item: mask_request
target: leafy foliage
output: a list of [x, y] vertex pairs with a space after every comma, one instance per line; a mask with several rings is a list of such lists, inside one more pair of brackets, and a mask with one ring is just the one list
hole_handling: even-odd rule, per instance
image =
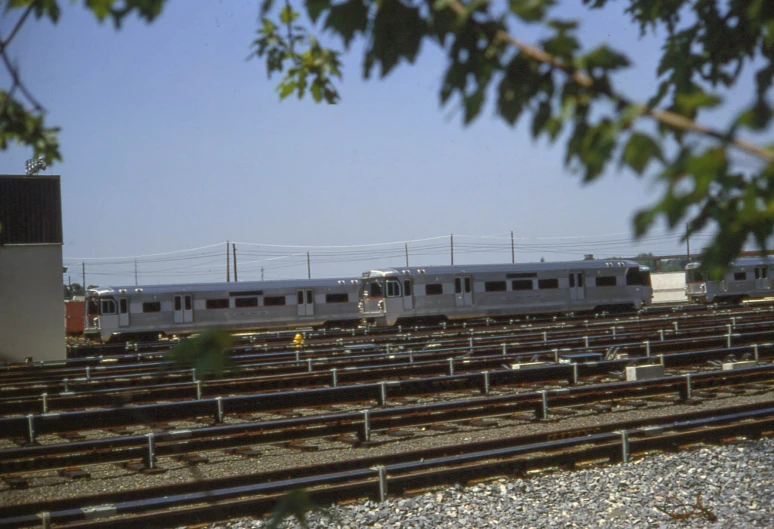
[[210, 377], [220, 378], [227, 373], [237, 370], [227, 351], [232, 345], [232, 337], [228, 332], [216, 329], [209, 329], [196, 336], [184, 340], [168, 353], [168, 357], [175, 368], [193, 368], [198, 379]]
[[267, 523], [267, 529], [277, 529], [286, 517], [291, 516], [295, 517], [301, 527], [305, 529], [309, 526], [306, 520], [306, 514], [310, 512], [319, 512], [332, 518], [331, 512], [327, 509], [321, 508], [313, 503], [309, 494], [306, 490], [294, 490], [286, 494], [279, 499], [270, 519]]
[[[47, 19], [56, 24], [61, 14], [60, 2], [56, 0], [0, 0], [0, 5], [6, 17], [14, 11], [19, 17], [14, 27], [8, 36], [0, 35], [0, 52], [4, 64], [10, 75], [12, 84], [8, 90], [0, 90], [0, 150], [6, 150], [13, 142], [32, 148], [32, 159], [41, 157], [49, 166], [62, 158], [57, 137], [60, 128], [45, 125], [45, 110], [26, 87], [17, 68], [13, 66], [8, 56], [7, 49], [18, 30], [29, 16], [33, 15], [39, 19]], [[147, 22], [153, 21], [161, 12], [166, 0], [85, 0], [84, 4], [95, 16], [99, 22], [111, 20], [116, 28], [120, 28], [122, 21], [131, 14], [135, 13]]]
[[[546, 137], [551, 142], [565, 138], [565, 164], [586, 182], [597, 180], [616, 160], [618, 169], [653, 178], [662, 185], [662, 198], [634, 216], [635, 235], [642, 236], [661, 218], [673, 229], [688, 225], [687, 236], [702, 229], [715, 229], [717, 234], [702, 257], [711, 274], [723, 270], [751, 239], [763, 250], [774, 227], [774, 150], [752, 144], [737, 135], [742, 128], [755, 133], [769, 129], [774, 113], [768, 98], [774, 78], [774, 1], [758, 0], [627, 0], [626, 12], [641, 32], [664, 35], [664, 49], [656, 74], [660, 82], [655, 93], [644, 103], [636, 103], [615, 88], [613, 74], [633, 68], [625, 52], [603, 43], [587, 51], [577, 36], [580, 21], [553, 18], [555, 0], [511, 0], [504, 10], [487, 1], [432, 0], [314, 0], [296, 8], [299, 15], [305, 11], [314, 28], [319, 20], [326, 20], [320, 29], [339, 38], [345, 50], [361, 33], [365, 38], [364, 77], [377, 65], [383, 78], [402, 62], [412, 63], [423, 43], [442, 47], [449, 59], [439, 92], [442, 105], [459, 104], [466, 126], [479, 117], [488, 97], [495, 97], [495, 113], [513, 127], [526, 114], [532, 114], [531, 131], [534, 138]], [[724, 104], [723, 91], [733, 87], [745, 71], [755, 70], [756, 97], [727, 131], [704, 126], [699, 121], [706, 111]], [[745, 151], [762, 161], [756, 174], [740, 174], [729, 160], [731, 150]], [[520, 42], [509, 30], [521, 24], [542, 25], [549, 36], [534, 44]], [[607, 7], [610, 0], [582, 0], [591, 11]], [[659, 135], [640, 123], [644, 117], [657, 121]], [[263, 1], [264, 21], [272, 18], [272, 1]], [[271, 55], [260, 50], [255, 54], [273, 64]], [[339, 100], [335, 86], [328, 85], [333, 99]]]

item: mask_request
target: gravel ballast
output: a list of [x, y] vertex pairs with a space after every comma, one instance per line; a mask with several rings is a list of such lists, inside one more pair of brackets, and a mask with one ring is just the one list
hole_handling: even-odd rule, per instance
[[[774, 438], [723, 446], [696, 448], [675, 454], [654, 454], [634, 460], [625, 465], [604, 465], [581, 470], [537, 474], [533, 477], [495, 480], [466, 487], [459, 486], [436, 490], [414, 497], [391, 498], [382, 503], [367, 501], [329, 507], [327, 514], [313, 513], [307, 517], [310, 529], [329, 528], [345, 529], [370, 528], [380, 529], [435, 528], [452, 528], [469, 529], [499, 527], [531, 529], [556, 528], [722, 528], [774, 528]], [[266, 527], [267, 521], [244, 519], [210, 525], [210, 529], [256, 529]], [[295, 519], [287, 518], [281, 528], [301, 527]], [[685, 519], [676, 519], [656, 507], [678, 516], [683, 515]]]

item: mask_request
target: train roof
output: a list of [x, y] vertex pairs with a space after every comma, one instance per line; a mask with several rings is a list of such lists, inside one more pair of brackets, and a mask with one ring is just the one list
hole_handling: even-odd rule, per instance
[[[730, 266], [734, 267], [739, 266], [750, 266], [767, 264], [765, 265], [774, 265], [774, 257], [744, 257], [732, 261]], [[700, 268], [702, 262], [694, 262], [688, 263], [685, 268], [687, 270]]]
[[590, 260], [507, 264], [480, 264], [464, 265], [420, 266], [385, 268], [373, 269], [364, 273], [363, 278], [405, 274], [414, 275], [495, 272], [534, 272], [544, 270], [563, 270], [568, 269], [581, 270], [615, 268], [622, 267], [636, 267], [647, 270], [648, 268], [634, 261], [619, 259], [596, 259]]
[[358, 284], [361, 279], [352, 277], [343, 278], [333, 278], [255, 281], [233, 282], [195, 283], [148, 285], [109, 286], [92, 288], [88, 292], [103, 295], [123, 293], [140, 293], [149, 294], [197, 292], [216, 291], [229, 291], [230, 293], [275, 288], [292, 288], [331, 287], [349, 283]]

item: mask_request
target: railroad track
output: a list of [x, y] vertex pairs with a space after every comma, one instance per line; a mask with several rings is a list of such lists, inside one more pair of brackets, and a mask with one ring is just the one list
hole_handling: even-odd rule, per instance
[[[672, 309], [613, 317], [527, 318], [519, 321], [404, 328], [399, 333], [356, 329], [342, 332], [308, 333], [306, 347], [288, 350], [288, 334], [263, 342], [249, 339], [232, 353], [242, 370], [236, 379], [197, 381], [190, 371], [180, 370], [156, 376], [165, 364], [162, 351], [98, 358], [78, 358], [55, 365], [22, 365], [0, 371], [0, 447], [0, 475], [5, 483], [0, 498], [18, 493], [8, 487], [41, 486], [55, 472], [63, 494], [71, 482], [87, 483], [94, 468], [109, 476], [143, 476], [199, 464], [206, 474], [225, 461], [245, 462], [248, 473], [165, 487], [146, 487], [108, 494], [15, 503], [14, 507], [0, 507], [0, 528], [46, 524], [59, 527], [165, 527], [269, 512], [283, 493], [302, 485], [321, 503], [388, 494], [555, 465], [569, 466], [597, 460], [623, 460], [653, 449], [671, 449], [685, 443], [723, 440], [734, 435], [771, 435], [773, 364], [763, 363], [774, 356], [772, 308]], [[621, 382], [622, 371], [633, 364], [663, 364], [668, 376], [640, 382]], [[684, 412], [667, 419], [628, 417], [637, 413], [668, 414], [675, 405], [715, 403], [725, 408], [723, 421], [711, 410]], [[719, 371], [729, 355], [754, 358], [757, 367]], [[333, 454], [326, 465], [296, 464], [293, 454]], [[541, 425], [552, 431], [508, 438], [509, 433]], [[577, 353], [612, 359], [582, 363], [568, 359]], [[255, 472], [264, 459], [282, 463], [284, 468]], [[604, 424], [578, 426], [579, 421], [602, 417]], [[411, 441], [441, 443], [434, 448], [415, 448]], [[666, 423], [692, 422], [694, 429]], [[476, 441], [484, 432], [497, 438]]]
[[303, 487], [315, 501], [322, 504], [367, 497], [382, 501], [389, 495], [420, 491], [432, 487], [514, 474], [523, 475], [530, 470], [559, 466], [564, 468], [603, 461], [627, 463], [632, 458], [658, 450], [672, 450], [688, 444], [718, 442], [743, 436], [755, 438], [774, 434], [774, 407], [754, 409], [730, 409], [721, 414], [714, 412], [639, 424], [617, 424], [595, 432], [558, 439], [532, 435], [454, 445], [387, 455], [338, 461], [335, 469], [328, 464], [261, 473], [223, 480], [199, 481], [192, 485], [177, 485], [124, 493], [39, 503], [31, 507], [0, 510], [0, 528], [46, 526], [77, 528], [165, 527], [268, 513], [281, 495]]
[[[608, 355], [612, 347], [633, 356], [648, 356], [652, 354], [667, 354], [675, 350], [714, 345], [737, 345], [774, 340], [774, 320], [762, 319], [759, 313], [755, 319], [705, 322], [692, 322], [692, 326], [678, 327], [677, 321], [673, 322], [674, 328], [632, 328], [621, 325], [603, 329], [595, 328], [568, 331], [563, 329], [539, 332], [527, 330], [518, 335], [498, 333], [459, 338], [437, 337], [431, 342], [406, 341], [407, 336], [398, 337], [402, 342], [384, 344], [380, 350], [368, 343], [369, 351], [354, 354], [344, 346], [334, 349], [306, 349], [272, 354], [238, 351], [232, 357], [244, 377], [271, 374], [297, 373], [305, 369], [311, 371], [312, 362], [320, 369], [351, 368], [377, 364], [402, 363], [405, 353], [426, 360], [460, 355], [481, 356], [500, 350], [505, 354], [526, 356], [543, 353], [548, 349], [560, 351], [564, 354], [582, 351], [587, 353]], [[80, 393], [108, 388], [137, 388], [151, 384], [196, 381], [192, 372], [170, 368], [169, 361], [138, 365], [114, 364], [109, 361], [106, 365], [32, 370], [0, 373], [0, 413], [11, 413], [10, 409], [2, 409], [3, 403], [25, 397], [38, 398], [44, 393], [52, 396], [57, 393]]]
[[[513, 418], [520, 420], [544, 420], [559, 410], [590, 411], [610, 410], [614, 406], [625, 406], [632, 400], [635, 406], [646, 406], [643, 400], [666, 397], [657, 401], [660, 405], [691, 401], [693, 394], [710, 391], [740, 394], [770, 390], [774, 381], [774, 366], [731, 372], [715, 372], [692, 377], [669, 377], [646, 381], [596, 385], [468, 399], [439, 403], [374, 409], [345, 413], [325, 413], [300, 417], [239, 424], [231, 424], [74, 442], [42, 445], [0, 450], [0, 475], [46, 469], [60, 469], [80, 465], [140, 461], [144, 469], [154, 469], [156, 457], [189, 455], [214, 450], [232, 450], [240, 447], [305, 441], [333, 437], [352, 446], [366, 446], [374, 444], [373, 434], [391, 431], [396, 438], [402, 435], [395, 430], [419, 427], [443, 431], [455, 430], [454, 424], [464, 421], [485, 424], [484, 419]], [[260, 407], [264, 413], [275, 411], [268, 405]]]

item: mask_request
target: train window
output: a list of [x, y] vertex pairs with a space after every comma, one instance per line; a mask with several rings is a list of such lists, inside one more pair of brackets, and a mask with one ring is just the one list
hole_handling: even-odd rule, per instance
[[553, 278], [549, 279], [538, 279], [538, 289], [556, 289], [559, 287], [557, 278]]
[[258, 297], [239, 297], [234, 300], [236, 308], [257, 307], [258, 305]]
[[347, 293], [336, 293], [334, 294], [326, 294], [325, 303], [346, 303], [350, 300]]
[[263, 300], [264, 306], [282, 306], [286, 304], [286, 298], [283, 296], [265, 296]]
[[185, 310], [192, 310], [192, 296], [188, 295], [186, 295], [185, 297], [184, 295], [185, 305]]
[[306, 292], [307, 304], [311, 304], [314, 302], [313, 291], [311, 290], [307, 290]]
[[409, 280], [404, 280], [403, 284], [404, 288], [404, 296], [411, 296], [412, 292], [411, 285], [411, 281]]
[[116, 306], [115, 301], [107, 299], [109, 300], [102, 300], [101, 305], [101, 314], [116, 314]]
[[507, 290], [507, 286], [505, 281], [490, 281], [485, 283], [485, 292], [494, 292], [505, 291]]
[[[638, 268], [629, 268], [626, 273], [626, 285], [633, 286], [641, 285], [642, 286], [651, 286], [650, 273], [649, 271], [642, 271]], [[686, 282], [691, 282], [690, 275], [692, 271], [687, 271]], [[701, 280], [701, 274], [698, 274], [698, 280]]]
[[[703, 282], [705, 281], [704, 275], [697, 270], [692, 269], [690, 270], [686, 270], [686, 283]], [[628, 272], [627, 274], [627, 284], [633, 284], [628, 282]]]
[[370, 297], [380, 297], [384, 296], [381, 283], [375, 281], [370, 283], [369, 284], [369, 293]]
[[386, 293], [387, 297], [400, 297], [401, 295], [400, 282], [396, 280], [386, 280]]
[[519, 280], [512, 280], [511, 285], [511, 289], [515, 291], [522, 290], [533, 290], [533, 281], [528, 279], [521, 279]]
[[304, 292], [303, 290], [299, 290], [297, 293], [297, 304], [299, 305], [303, 305], [304, 303]]
[[442, 284], [429, 284], [425, 285], [425, 291], [426, 295], [439, 295], [443, 294], [443, 288]]
[[518, 279], [535, 278], [537, 277], [537, 273], [531, 272], [527, 273], [514, 273], [506, 274], [506, 278], [509, 279]]
[[469, 277], [465, 277], [464, 280], [465, 289], [465, 293], [470, 293], [471, 291], [471, 278]]
[[182, 297], [180, 296], [174, 296], [174, 311], [178, 311], [182, 310]]
[[119, 310], [121, 314], [126, 314], [129, 312], [128, 307], [128, 300], [125, 298], [121, 298], [119, 301]]
[[221, 298], [217, 299], [206, 299], [206, 309], [220, 309], [229, 308], [229, 298]]
[[577, 275], [577, 279], [578, 287], [581, 288], [584, 286], [584, 278], [583, 273], [578, 273]]
[[161, 310], [161, 303], [159, 302], [145, 302], [142, 306], [142, 313], [160, 312]]
[[616, 286], [616, 276], [603, 276], [601, 277], [596, 277], [596, 287], [612, 287]]
[[575, 273], [570, 273], [569, 276], [569, 284], [570, 288], [574, 288], [575, 286]]
[[747, 279], [747, 275], [746, 272], [735, 272], [734, 275], [734, 280], [737, 281], [742, 281]]
[[457, 277], [456, 279], [455, 277], [455, 293], [458, 294], [462, 293], [462, 278]]
[[754, 272], [755, 270], [755, 279], [766, 279], [767, 277], [767, 273], [768, 269], [765, 267], [755, 267]]

